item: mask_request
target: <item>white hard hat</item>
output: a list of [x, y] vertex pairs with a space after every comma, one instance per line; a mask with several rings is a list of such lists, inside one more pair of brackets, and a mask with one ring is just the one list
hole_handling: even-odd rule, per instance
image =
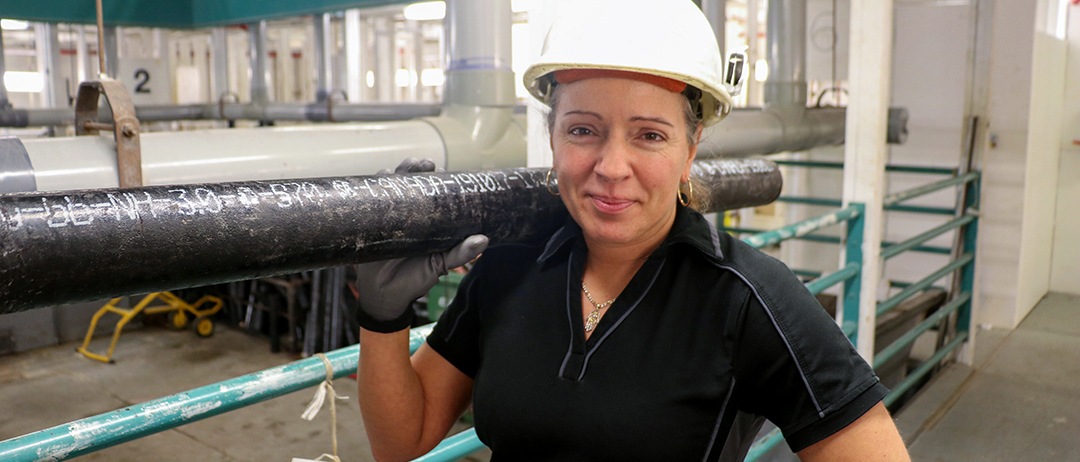
[[595, 69], [625, 71], [662, 77], [685, 83], [701, 91], [698, 110], [706, 127], [719, 121], [729, 113], [733, 101], [723, 82], [723, 61], [712, 28], [698, 7], [689, 0], [584, 0], [573, 2], [566, 13], [555, 20], [548, 32], [539, 59], [526, 70], [523, 76], [524, 85], [534, 97], [547, 104], [546, 97], [554, 82], [553, 72], [574, 69]]

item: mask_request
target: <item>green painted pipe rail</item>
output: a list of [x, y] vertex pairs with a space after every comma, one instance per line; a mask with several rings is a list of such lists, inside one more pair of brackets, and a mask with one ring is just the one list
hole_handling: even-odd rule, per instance
[[778, 427], [755, 442], [749, 450], [743, 462], [754, 462], [762, 456], [771, 450], [784, 440], [781, 432]]
[[965, 253], [959, 257], [923, 279], [910, 285], [894, 296], [889, 298], [878, 304], [876, 314], [880, 316], [897, 306], [909, 297], [931, 285], [935, 281], [944, 277], [959, 268], [973, 260], [974, 256], [972, 253]]
[[[955, 215], [955, 209], [951, 208], [924, 206], [900, 205], [895, 204], [884, 206], [884, 210], [888, 211], [918, 213], [945, 215]], [[796, 203], [797, 204], [837, 207], [842, 206], [842, 200], [810, 197], [786, 196], [781, 196], [776, 199], [776, 202]]]
[[955, 339], [947, 345], [938, 350], [934, 355], [909, 374], [907, 378], [892, 389], [890, 393], [883, 399], [883, 403], [887, 406], [891, 406], [896, 400], [919, 381], [943, 360], [950, 353], [966, 341], [969, 332], [963, 331], [958, 331]]
[[843, 332], [849, 339], [853, 337], [857, 330], [857, 323], [848, 321], [842, 322], [841, 328]]
[[823, 272], [814, 270], [798, 269], [790, 269], [796, 276], [798, 276], [810, 279], [816, 279], [822, 276]]
[[[896, 288], [903, 289], [909, 287], [915, 283], [903, 281], [897, 281], [889, 280], [890, 289], [895, 287]], [[940, 286], [930, 286], [925, 289], [934, 290], [939, 290], [943, 292], [948, 292], [950, 289]]]
[[886, 260], [908, 250], [912, 250], [929, 240], [953, 229], [966, 225], [975, 219], [974, 215], [964, 215], [914, 237], [897, 244], [885, 246], [883, 242], [883, 249], [881, 253], [882, 258]]
[[851, 263], [837, 271], [809, 282], [806, 286], [809, 291], [816, 295], [828, 288], [840, 283], [851, 279], [859, 275], [861, 269], [861, 265], [857, 263]]
[[413, 462], [444, 462], [457, 460], [474, 453], [486, 447], [479, 439], [474, 427], [445, 439], [429, 453], [419, 458], [413, 460]]
[[842, 206], [842, 201], [837, 199], [822, 198], [814, 197], [790, 196], [781, 196], [776, 199], [777, 202], [794, 203], [798, 204], [822, 206], [833, 207], [838, 207]]
[[943, 207], [920, 206], [914, 205], [887, 205], [883, 207], [885, 211], [898, 212], [918, 213], [923, 214], [932, 214], [954, 216], [955, 214], [955, 209]]
[[967, 174], [914, 188], [889, 195], [883, 199], [883, 206], [889, 206], [896, 205], [902, 202], [950, 187], [967, 183], [979, 179], [979, 172], [969, 172]]
[[[794, 239], [825, 243], [838, 244], [843, 242], [842, 238], [835, 236], [825, 236], [814, 234], [795, 237]], [[948, 255], [952, 252], [951, 248], [946, 247], [917, 245], [906, 250], [920, 252]], [[768, 232], [768, 230], [754, 228], [736, 227], [718, 227], [718, 230], [723, 232], [747, 234], [758, 234]], [[882, 248], [890, 248], [895, 245], [904, 244], [887, 241], [882, 241]]]
[[[950, 168], [921, 166], [899, 165], [885, 165], [886, 172], [910, 173], [929, 174], [956, 175], [957, 168]], [[812, 161], [781, 160], [769, 159], [778, 165], [785, 166], [790, 166], [814, 168], [844, 169], [844, 162]]]
[[[122, 409], [57, 426], [0, 442], [0, 460], [7, 462], [37, 461], [41, 460], [58, 461], [72, 458], [270, 399], [317, 385], [326, 379], [326, 370], [323, 362], [316, 356], [280, 366], [249, 374]], [[324, 354], [334, 369], [333, 377], [338, 378], [355, 373], [360, 346], [354, 345]], [[423, 342], [434, 326], [430, 325], [410, 330], [410, 350], [415, 351]]]
[[[796, 239], [817, 242], [836, 244], [843, 242], [840, 237], [832, 236], [825, 236], [813, 234], [810, 234], [793, 238]], [[755, 228], [735, 227], [718, 227], [718, 230], [724, 232], [746, 234], [760, 234], [768, 232], [769, 230]]]
[[878, 368], [909, 345], [915, 341], [918, 337], [938, 324], [944, 319], [966, 303], [971, 299], [971, 293], [967, 292], [963, 292], [959, 297], [943, 306], [913, 329], [909, 331], [885, 348], [874, 355], [873, 362], [873, 368]]
[[858, 208], [850, 206], [831, 213], [812, 218], [767, 232], [746, 237], [741, 240], [756, 248], [761, 248], [776, 244], [782, 241], [806, 235], [823, 228], [835, 225], [853, 218], [859, 215]]

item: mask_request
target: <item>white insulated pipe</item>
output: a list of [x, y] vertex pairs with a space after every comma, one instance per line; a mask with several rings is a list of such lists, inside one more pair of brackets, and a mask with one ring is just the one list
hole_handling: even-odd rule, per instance
[[511, 70], [512, 51], [511, 38], [512, 6], [509, 0], [448, 0], [446, 7], [445, 23], [447, 27], [447, 71], [451, 72], [460, 70], [477, 69]]
[[269, 70], [267, 64], [268, 59], [267, 40], [267, 21], [248, 23], [249, 41], [250, 77], [250, 101], [257, 105], [263, 105], [269, 102]]
[[228, 33], [226, 27], [218, 27], [213, 29], [211, 38], [212, 56], [212, 91], [211, 95], [213, 99], [220, 99], [229, 91], [228, 78]]
[[[364, 31], [362, 25], [361, 11], [357, 9], [345, 10], [344, 27], [346, 62], [346, 81], [344, 86], [349, 101], [358, 102], [363, 100], [363, 88], [366, 79], [362, 72], [362, 59], [367, 50], [363, 40]], [[323, 41], [326, 58], [326, 63], [329, 63], [331, 35], [327, 34]], [[323, 29], [328, 33], [330, 29], [329, 15], [323, 14], [327, 18]], [[324, 67], [325, 71], [329, 71], [329, 67]]]
[[322, 13], [313, 15], [313, 60], [315, 65], [316, 83], [316, 102], [322, 102], [328, 98], [332, 84], [332, 68], [331, 64], [332, 58], [331, 48], [332, 38], [332, 27], [329, 13]]
[[806, 62], [806, 19], [807, 11], [806, 0], [769, 0], [767, 10], [766, 58], [769, 68], [769, 74], [764, 86], [764, 101], [767, 106], [776, 105], [805, 107], [807, 103]]
[[444, 103], [449, 105], [512, 107], [516, 102], [514, 74], [511, 67], [512, 55], [512, 10], [510, 0], [447, 0], [444, 22], [447, 63]]
[[[285, 127], [143, 133], [141, 137], [143, 176], [146, 185], [161, 185], [271, 179], [307, 178], [373, 174], [384, 168], [395, 168], [405, 157], [430, 158], [441, 168], [446, 165], [446, 153], [440, 134], [428, 123], [418, 120], [380, 123], [316, 125]], [[115, 142], [111, 135], [26, 140], [22, 142], [31, 164], [38, 191], [109, 188], [119, 187]]]
[[802, 110], [795, 108], [774, 106], [763, 109], [749, 109], [735, 110], [725, 120], [706, 129], [698, 148], [698, 158], [741, 157], [790, 151], [802, 151], [818, 146], [843, 144], [844, 140], [845, 108], [821, 108]]
[[99, 45], [99, 52], [104, 52], [105, 62], [106, 68], [101, 70], [102, 73], [113, 79], [119, 79], [119, 38], [120, 33], [116, 26], [105, 26], [102, 35], [104, 44]]
[[441, 116], [425, 119], [436, 127], [447, 146], [448, 168], [452, 170], [472, 170], [526, 166], [526, 131], [523, 124], [514, 122], [513, 110], [516, 103], [515, 77], [511, 67], [511, 44], [512, 10], [510, 0], [448, 0], [444, 22], [447, 65], [443, 110]]
[[374, 29], [374, 47], [376, 56], [374, 70], [374, 86], [376, 99], [381, 102], [390, 102], [395, 100], [394, 93], [396, 88], [394, 80], [394, 71], [393, 67], [395, 46], [393, 23], [390, 18], [383, 16], [375, 16], [372, 22]]
[[3, 34], [0, 32], [0, 110], [8, 110], [11, 106], [8, 97], [6, 86], [3, 81], [6, 71], [4, 56]]

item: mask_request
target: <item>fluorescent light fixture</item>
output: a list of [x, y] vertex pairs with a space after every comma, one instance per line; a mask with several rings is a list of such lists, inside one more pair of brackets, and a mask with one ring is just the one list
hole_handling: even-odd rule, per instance
[[439, 86], [443, 84], [445, 80], [443, 69], [433, 68], [428, 69], [424, 69], [421, 74], [421, 79], [422, 85], [431, 87], [435, 86]]
[[0, 29], [7, 30], [27, 30], [29, 27], [29, 22], [20, 20], [0, 19]]
[[45, 83], [44, 74], [37, 72], [6, 71], [3, 77], [4, 84], [8, 92], [26, 92], [35, 93], [43, 91]]
[[405, 87], [409, 86], [410, 80], [410, 72], [406, 69], [398, 69], [395, 73], [395, 80], [396, 86], [401, 87]]
[[511, 6], [513, 13], [525, 12], [529, 10], [528, 9], [531, 3], [531, 0], [511, 0]]
[[445, 2], [441, 1], [434, 1], [430, 2], [425, 2], [410, 4], [404, 8], [404, 17], [408, 20], [415, 20], [419, 21], [426, 20], [440, 20], [444, 18], [445, 14]]
[[375, 79], [374, 72], [369, 70], [366, 75], [366, 83], [368, 88], [373, 88], [375, 83]]
[[757, 82], [764, 82], [767, 80], [769, 72], [767, 61], [763, 59], [759, 59], [755, 64], [754, 77]]

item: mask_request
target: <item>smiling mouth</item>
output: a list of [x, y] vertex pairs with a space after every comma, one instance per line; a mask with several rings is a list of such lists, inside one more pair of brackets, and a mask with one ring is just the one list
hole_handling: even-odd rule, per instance
[[603, 213], [617, 213], [622, 211], [631, 206], [635, 201], [593, 195], [589, 196], [597, 210]]

